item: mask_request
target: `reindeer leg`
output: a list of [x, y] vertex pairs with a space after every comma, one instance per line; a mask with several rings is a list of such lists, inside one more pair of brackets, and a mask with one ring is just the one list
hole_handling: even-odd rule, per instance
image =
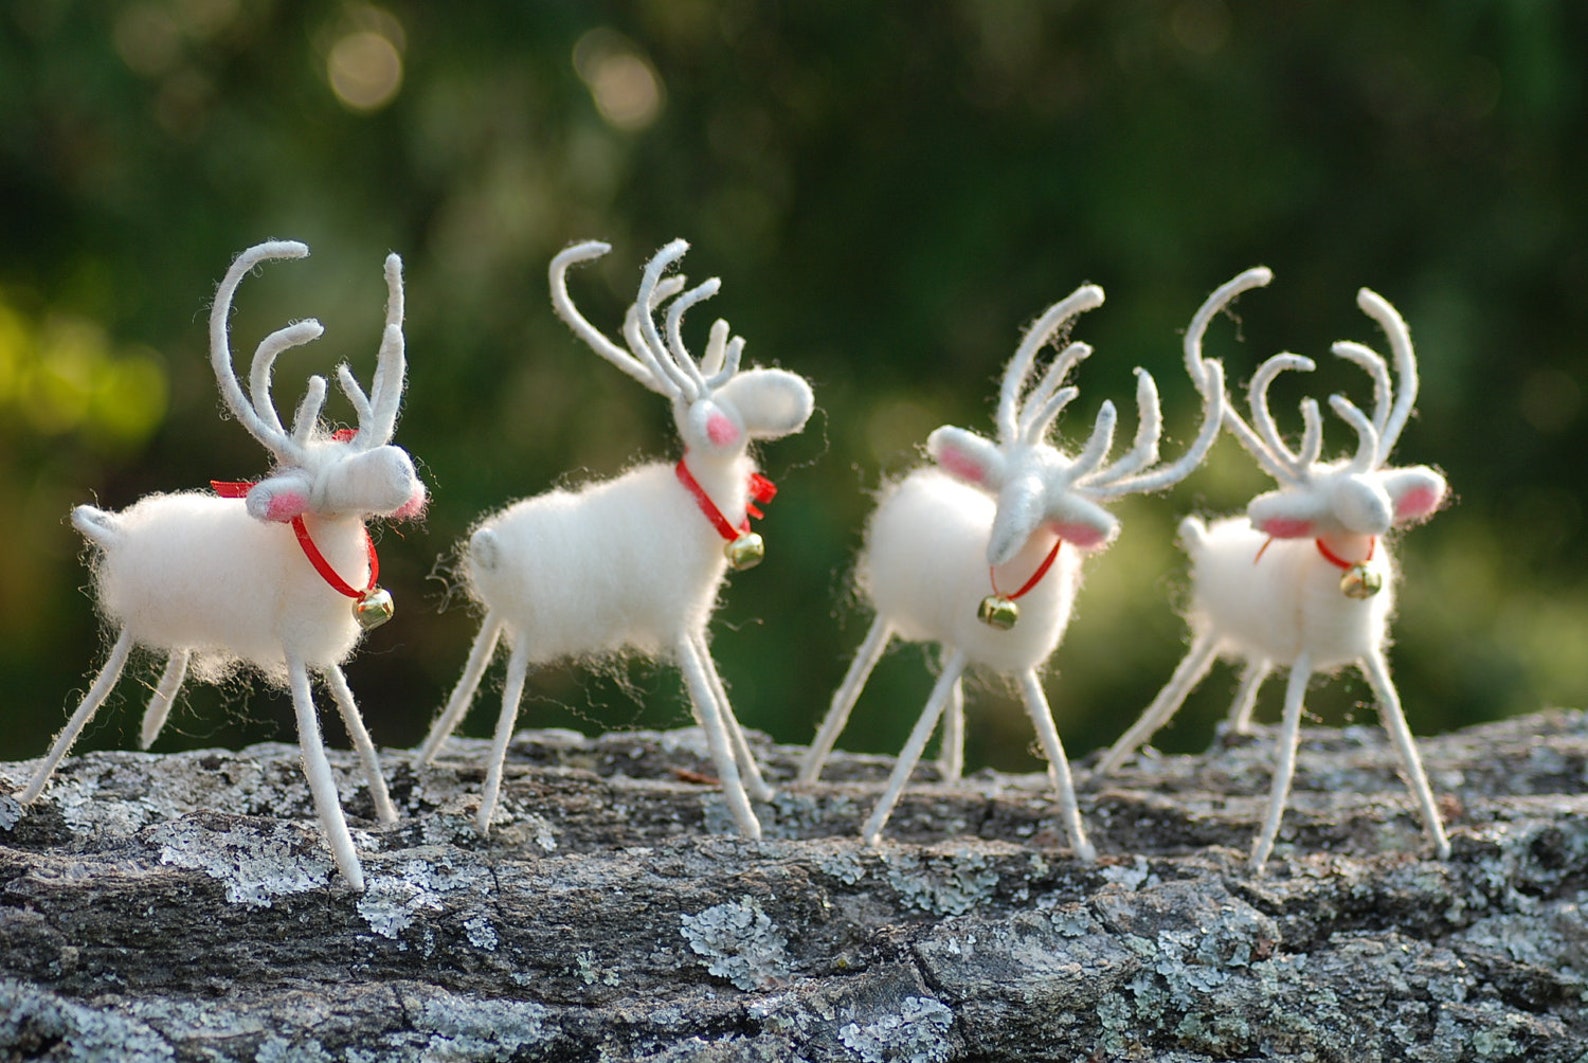
[[1272, 671], [1273, 666], [1270, 661], [1258, 659], [1249, 660], [1243, 670], [1228, 720], [1229, 732], [1242, 736], [1250, 733], [1251, 719], [1260, 687]]
[[510, 654], [501, 710], [494, 734], [490, 760], [482, 793], [481, 804], [477, 817], [477, 825], [482, 836], [489, 833], [491, 820], [498, 800], [508, 746], [514, 729], [529, 665], [529, 637], [521, 632], [514, 641]]
[[761, 838], [761, 827], [747, 796], [732, 749], [727, 727], [719, 711], [708, 673], [709, 666], [703, 663], [690, 636], [679, 638], [675, 651], [696, 718], [704, 732], [723, 787], [725, 799], [742, 835], [752, 840]]
[[939, 772], [945, 782], [957, 781], [962, 777], [964, 764], [965, 724], [963, 684], [962, 679], [953, 686], [945, 712], [939, 755]]
[[1418, 806], [1429, 840], [1433, 842], [1439, 859], [1449, 859], [1451, 849], [1418, 751], [1405, 719], [1397, 691], [1390, 676], [1387, 664], [1381, 652], [1376, 652], [1360, 661], [1361, 669], [1374, 690], [1379, 702], [1381, 719], [1399, 754], [1407, 784]]
[[428, 766], [433, 762], [447, 739], [457, 728], [477, 692], [480, 681], [496, 649], [502, 629], [502, 623], [494, 613], [487, 613], [472, 647], [463, 672], [446, 705], [418, 750], [417, 757], [419, 765]]
[[1300, 724], [1307, 684], [1312, 673], [1309, 653], [1302, 653], [1297, 658], [1290, 671], [1286, 689], [1282, 728], [1276, 744], [1274, 773], [1266, 818], [1254, 843], [1248, 866], [1253, 874], [1261, 874], [1275, 841], [1292, 782], [1299, 738]]
[[691, 636], [698, 654], [705, 667], [712, 692], [720, 715], [726, 726], [748, 795], [754, 800], [768, 802], [775, 798], [776, 792], [764, 779], [758, 763], [733, 710], [721, 678], [702, 633]]
[[336, 785], [324, 748], [317, 711], [314, 705], [308, 670], [304, 662], [288, 654], [286, 660], [292, 697], [297, 721], [303, 768], [324, 834], [344, 881], [356, 892], [363, 892], [365, 884], [362, 868], [341, 807]]
[[814, 785], [839, 735], [845, 727], [851, 711], [870, 674], [892, 637], [891, 627], [880, 614], [873, 622], [844, 679], [832, 699], [830, 707], [800, 765], [796, 781], [800, 785]]
[[81, 732], [114, 687], [125, 665], [133, 643], [130, 631], [123, 629], [95, 681], [79, 706], [57, 737], [49, 753], [26, 788], [16, 799], [24, 806], [37, 799], [61, 761]]
[[157, 686], [146, 708], [141, 727], [140, 738], [140, 748], [147, 750], [157, 738], [165, 724], [177, 693], [184, 681], [190, 658], [190, 650], [176, 649], [170, 656]]
[[1060, 805], [1060, 811], [1072, 848], [1078, 859], [1084, 863], [1094, 863], [1096, 858], [1095, 849], [1086, 836], [1080, 817], [1070, 767], [1053, 720], [1050, 707], [1034, 670], [1026, 670], [1019, 678], [1022, 697], [1049, 763], [1048, 773]]
[[1190, 692], [1205, 677], [1215, 658], [1216, 640], [1212, 632], [1204, 632], [1195, 637], [1187, 654], [1177, 666], [1169, 681], [1135, 723], [1113, 744], [1096, 769], [1100, 775], [1114, 772], [1176, 713]]
[[376, 750], [359, 712], [352, 692], [340, 667], [334, 665], [325, 669], [325, 678], [343, 719], [347, 731], [357, 750], [379, 821], [387, 824], [396, 823], [398, 818], [381, 771]]
[[963, 650], [954, 649], [948, 656], [923, 711], [898, 758], [885, 790], [861, 831], [862, 842], [873, 847], [880, 843], [880, 836], [932, 733], [967, 665], [967, 657]]

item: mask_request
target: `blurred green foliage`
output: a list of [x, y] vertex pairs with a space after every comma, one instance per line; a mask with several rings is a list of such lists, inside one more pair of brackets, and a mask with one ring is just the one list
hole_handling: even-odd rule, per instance
[[[1133, 365], [1159, 377], [1171, 431], [1182, 446], [1197, 412], [1178, 360], [1179, 331], [1207, 290], [1259, 261], [1279, 276], [1209, 336], [1237, 383], [1277, 349], [1320, 355], [1339, 337], [1382, 343], [1353, 300], [1364, 283], [1393, 300], [1411, 324], [1421, 354], [1422, 400], [1397, 457], [1443, 467], [1460, 503], [1407, 537], [1394, 659], [1413, 728], [1425, 732], [1586, 697], [1588, 614], [1582, 550], [1583, 352], [1588, 285], [1587, 8], [1560, 0], [1418, 4], [1238, 4], [1220, 1], [852, 3], [845, 0], [329, 5], [274, 0], [13, 0], [0, 15], [0, 688], [6, 692], [0, 758], [38, 755], [104, 653], [68, 508], [87, 499], [118, 509], [144, 493], [263, 473], [263, 451], [218, 409], [203, 326], [212, 286], [237, 250], [272, 235], [306, 240], [315, 256], [248, 281], [234, 323], [239, 348], [291, 319], [320, 316], [328, 336], [282, 361], [278, 404], [295, 404], [304, 377], [347, 357], [367, 380], [382, 312], [381, 257], [394, 248], [407, 260], [411, 384], [398, 438], [418, 459], [435, 498], [426, 525], [383, 532], [383, 571], [401, 615], [370, 638], [349, 671], [378, 742], [414, 744], [460, 669], [475, 621], [448, 593], [445, 557], [480, 513], [564, 479], [605, 475], [674, 447], [665, 405], [577, 344], [548, 309], [544, 265], [569, 240], [602, 237], [616, 251], [573, 281], [589, 316], [614, 331], [645, 257], [673, 236], [690, 238], [689, 272], [725, 279], [712, 308], [748, 339], [747, 360], [786, 365], [812, 378], [821, 411], [803, 435], [768, 447], [764, 463], [783, 488], [766, 524], [769, 563], [734, 579], [715, 628], [714, 648], [745, 722], [787, 741], [807, 739], [866, 624], [847, 583], [871, 491], [918, 460], [916, 447], [939, 422], [987, 429], [996, 375], [1027, 320], [1085, 279], [1109, 291], [1079, 333], [1097, 348], [1063, 431], [1082, 436], [1103, 397], [1128, 406]], [[1124, 537], [1091, 564], [1076, 619], [1046, 681], [1072, 755], [1113, 739], [1150, 698], [1183, 651], [1184, 564], [1171, 539], [1181, 513], [1235, 511], [1267, 482], [1227, 438], [1204, 469], [1169, 495], [1120, 505]], [[522, 723], [601, 729], [687, 720], [672, 670], [641, 665], [600, 673], [558, 667], [535, 676]], [[162, 747], [292, 738], [290, 713], [270, 690], [190, 688]], [[905, 647], [883, 662], [843, 742], [849, 749], [896, 750], [931, 683], [921, 651]], [[1029, 766], [1030, 728], [995, 682], [972, 703], [971, 765]], [[155, 665], [142, 660], [83, 747], [128, 746]], [[1160, 744], [1199, 749], [1234, 688], [1221, 668]], [[1311, 705], [1326, 720], [1363, 716], [1364, 684], [1351, 678], [1321, 688]], [[1323, 365], [1308, 388], [1363, 390], [1361, 373]], [[485, 735], [493, 709], [482, 699], [468, 730]], [[1332, 450], [1352, 443], [1334, 422]]]

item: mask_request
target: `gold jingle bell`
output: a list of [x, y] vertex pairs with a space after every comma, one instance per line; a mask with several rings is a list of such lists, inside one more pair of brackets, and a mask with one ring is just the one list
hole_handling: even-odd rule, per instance
[[366, 631], [379, 627], [393, 617], [395, 609], [393, 598], [386, 590], [377, 586], [372, 588], [357, 599], [353, 606], [353, 614], [361, 628]]
[[746, 531], [725, 544], [724, 552], [731, 568], [735, 571], [742, 571], [750, 569], [761, 563], [765, 555], [764, 541], [760, 535], [752, 531]]
[[1379, 593], [1384, 585], [1382, 573], [1359, 562], [1346, 569], [1340, 580], [1340, 587], [1343, 594], [1351, 599], [1364, 600], [1370, 598]]
[[994, 594], [984, 598], [979, 605], [977, 615], [982, 622], [998, 630], [1007, 631], [1014, 627], [1019, 617], [1019, 607], [1016, 602], [1004, 595]]

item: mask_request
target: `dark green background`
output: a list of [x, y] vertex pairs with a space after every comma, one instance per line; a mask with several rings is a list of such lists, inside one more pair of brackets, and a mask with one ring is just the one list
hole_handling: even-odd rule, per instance
[[[767, 447], [764, 463], [783, 489], [766, 524], [769, 562], [732, 582], [713, 639], [743, 721], [787, 741], [807, 739], [868, 620], [847, 585], [871, 491], [916, 461], [916, 446], [941, 422], [987, 429], [997, 374], [1026, 321], [1084, 280], [1103, 284], [1109, 299], [1076, 333], [1098, 348], [1061, 430], [1074, 441], [1105, 396], [1130, 409], [1132, 365], [1158, 375], [1177, 454], [1196, 415], [1178, 358], [1179, 332], [1206, 291], [1244, 267], [1266, 262], [1279, 279], [1213, 326], [1209, 345], [1238, 383], [1281, 348], [1326, 358], [1333, 339], [1382, 340], [1353, 302], [1365, 283], [1399, 306], [1418, 340], [1424, 388], [1396, 457], [1445, 469], [1459, 502], [1402, 541], [1405, 578], [1393, 660], [1413, 729], [1424, 733], [1551, 704], [1583, 702], [1588, 605], [1582, 593], [1582, 352], [1588, 279], [1584, 67], [1588, 9], [1564, 1], [1371, 4], [900, 2], [395, 3], [386, 8], [235, 0], [14, 1], [0, 13], [0, 722], [0, 758], [39, 755], [104, 653], [69, 506], [262, 474], [264, 452], [219, 411], [203, 331], [213, 285], [237, 250], [272, 235], [306, 240], [315, 256], [244, 283], [234, 327], [240, 349], [291, 318], [321, 317], [329, 334], [280, 366], [279, 405], [294, 405], [304, 377], [347, 357], [367, 380], [379, 331], [382, 255], [397, 249], [407, 260], [411, 385], [397, 439], [417, 457], [435, 498], [426, 525], [385, 531], [381, 561], [401, 615], [369, 640], [349, 671], [380, 744], [413, 745], [460, 669], [475, 623], [435, 567], [480, 513], [559, 481], [675, 453], [666, 405], [581, 347], [548, 310], [544, 264], [571, 239], [606, 238], [616, 251], [573, 283], [591, 318], [614, 330], [646, 256], [675, 235], [693, 241], [686, 269], [725, 282], [712, 307], [749, 340], [747, 357], [809, 376], [821, 408], [804, 435]], [[1112, 740], [1152, 696], [1183, 650], [1184, 563], [1171, 538], [1181, 513], [1234, 511], [1268, 482], [1227, 438], [1205, 468], [1168, 495], [1119, 505], [1123, 537], [1091, 564], [1074, 623], [1046, 682], [1072, 754]], [[521, 721], [586, 729], [679, 724], [688, 718], [671, 669], [637, 666], [601, 675], [560, 667], [536, 676]], [[270, 690], [194, 688], [159, 748], [292, 738], [290, 712]], [[842, 744], [867, 751], [897, 749], [931, 682], [918, 649], [885, 660]], [[326, 71], [338, 42], [359, 31], [383, 34], [401, 49], [402, 88], [383, 108], [358, 113], [337, 100]], [[1026, 766], [1031, 733], [996, 682], [972, 696], [971, 765]], [[653, 72], [660, 108], [625, 127], [598, 108], [604, 70]], [[155, 665], [143, 659], [81, 748], [129, 746]], [[1200, 749], [1234, 685], [1221, 667], [1161, 743]], [[1358, 678], [1322, 685], [1311, 705], [1323, 719], [1374, 719]], [[1328, 364], [1308, 387], [1368, 398], [1361, 372]], [[1280, 407], [1292, 431], [1301, 385], [1287, 380]], [[480, 706], [467, 731], [486, 735], [492, 708]], [[1331, 416], [1330, 452], [1354, 442]]]

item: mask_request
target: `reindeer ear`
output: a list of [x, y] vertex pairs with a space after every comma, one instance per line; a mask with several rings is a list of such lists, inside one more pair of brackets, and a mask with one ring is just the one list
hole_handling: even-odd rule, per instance
[[1004, 457], [995, 444], [971, 432], [952, 426], [942, 426], [932, 432], [927, 441], [928, 454], [936, 464], [955, 478], [972, 485], [994, 490], [998, 489], [1003, 479], [1005, 468]]
[[1448, 495], [1447, 482], [1441, 474], [1425, 465], [1387, 471], [1384, 475], [1383, 485], [1394, 506], [1394, 523], [1398, 525], [1416, 523], [1428, 519], [1441, 507]]
[[1292, 491], [1280, 490], [1260, 495], [1249, 504], [1247, 514], [1254, 527], [1271, 538], [1290, 539], [1315, 537], [1319, 532], [1319, 526], [1327, 510], [1327, 500]]
[[814, 409], [814, 398], [810, 385], [801, 377], [785, 369], [757, 369], [741, 371], [718, 389], [717, 396], [726, 399], [739, 413], [749, 437], [759, 439], [776, 439], [801, 431]]
[[248, 492], [246, 499], [247, 512], [255, 519], [272, 522], [288, 522], [308, 510], [311, 486], [307, 478], [300, 474], [287, 474], [268, 478], [254, 485]]
[[1051, 515], [1051, 522], [1059, 537], [1083, 549], [1093, 549], [1105, 545], [1114, 538], [1119, 529], [1119, 520], [1104, 508], [1085, 498], [1070, 493], [1063, 497], [1059, 509]]

